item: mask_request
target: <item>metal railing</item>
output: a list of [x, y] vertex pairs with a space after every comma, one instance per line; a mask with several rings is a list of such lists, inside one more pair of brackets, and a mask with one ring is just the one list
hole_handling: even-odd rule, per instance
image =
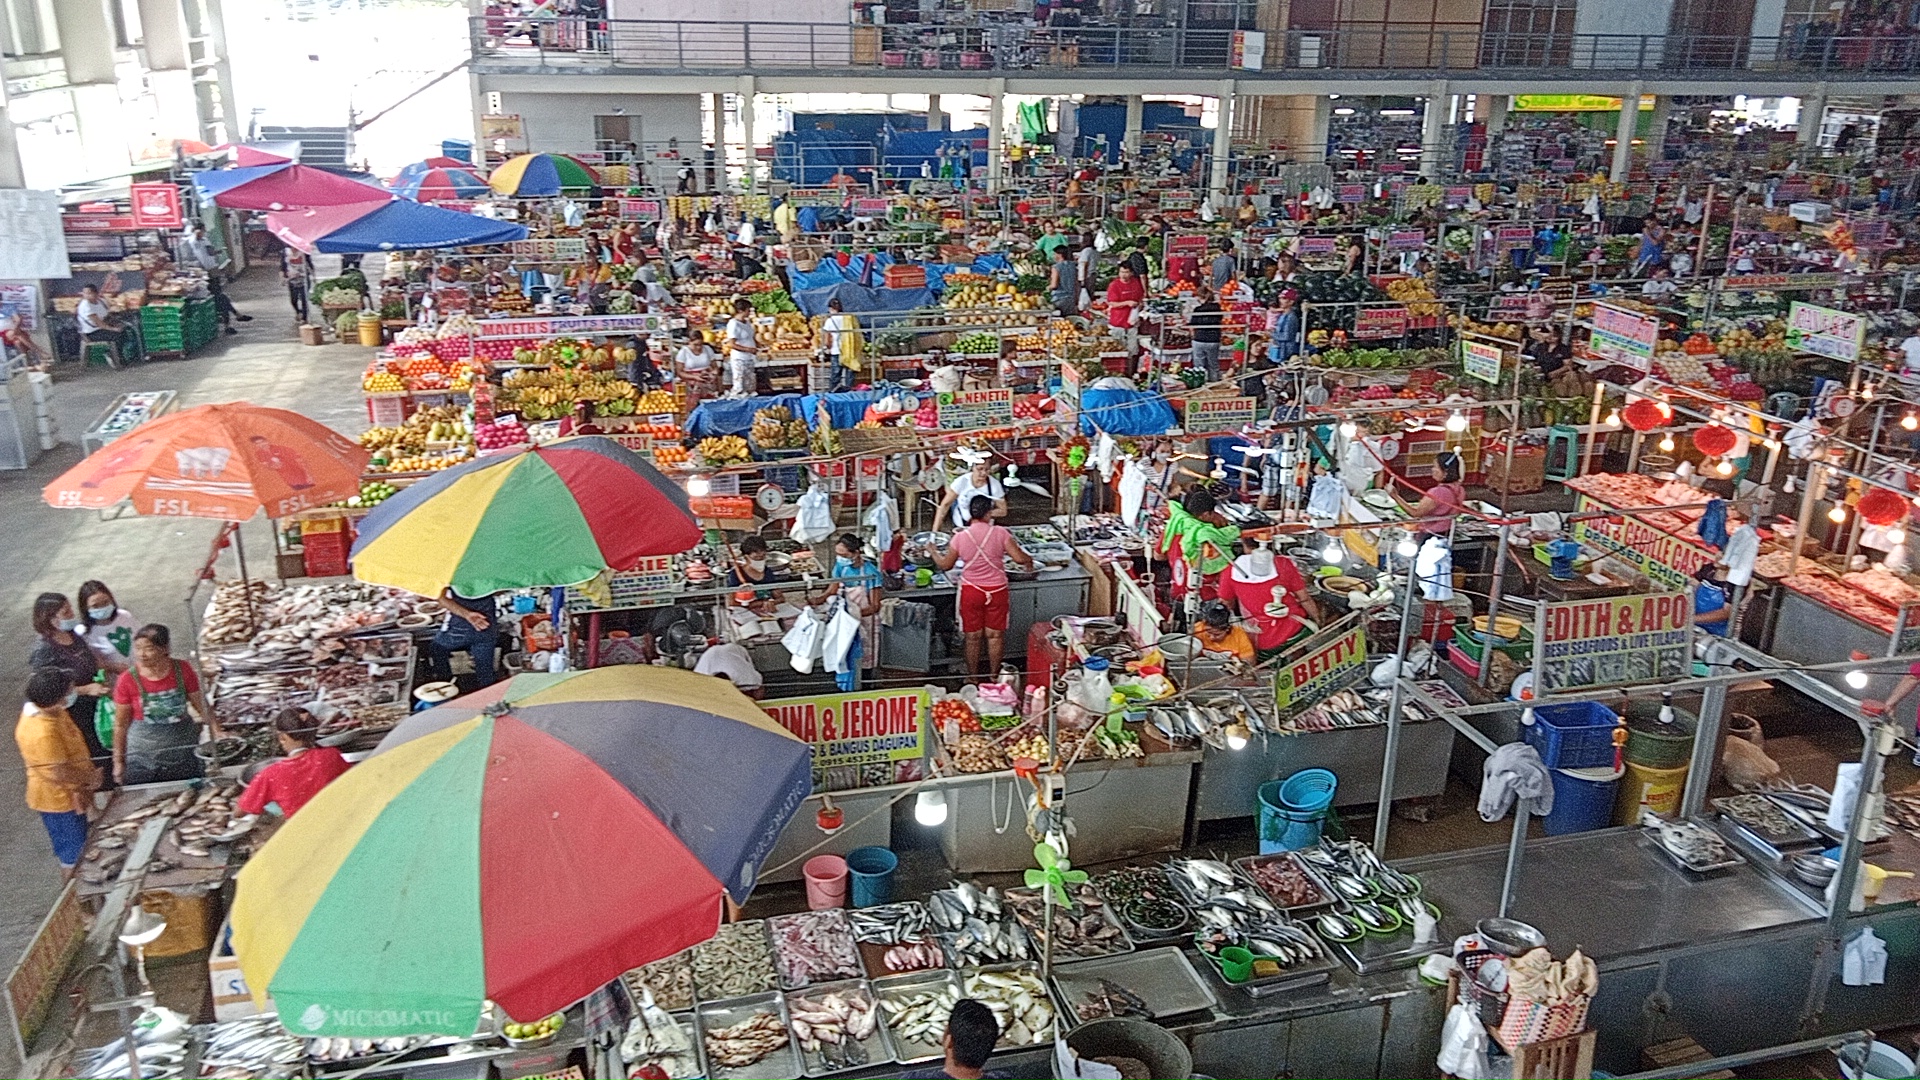
[[[1231, 67], [1237, 31], [1188, 27], [956, 27], [944, 25], [607, 20], [572, 17], [540, 19], [482, 16], [471, 19], [472, 51], [482, 67], [550, 70], [773, 74], [797, 70], [863, 72], [1213, 72], [1257, 79], [1263, 72]], [[1920, 72], [1920, 34], [1841, 35], [1801, 32], [1786, 37], [1493, 33], [1466, 23], [1427, 28], [1348, 25], [1334, 30], [1270, 32], [1265, 37], [1264, 72], [1294, 74], [1300, 71], [1550, 73], [1579, 77], [1592, 73], [1713, 76], [1717, 72], [1763, 73], [1779, 77], [1911, 78]]]

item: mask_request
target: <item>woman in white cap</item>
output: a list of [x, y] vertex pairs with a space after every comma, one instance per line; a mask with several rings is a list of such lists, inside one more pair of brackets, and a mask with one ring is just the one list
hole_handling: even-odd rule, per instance
[[1242, 541], [1244, 551], [1221, 579], [1219, 596], [1249, 623], [1258, 662], [1263, 662], [1279, 654], [1287, 643], [1317, 627], [1321, 615], [1292, 559], [1277, 559], [1264, 542], [1248, 538]]
[[986, 453], [968, 448], [963, 448], [952, 455], [968, 463], [969, 471], [951, 481], [946, 490], [934, 518], [935, 523], [948, 519], [950, 514], [955, 531], [965, 528], [971, 519], [972, 498], [977, 495], [987, 496], [993, 503], [992, 518], [999, 519], [1007, 514], [1006, 492], [1003, 483], [993, 473]]

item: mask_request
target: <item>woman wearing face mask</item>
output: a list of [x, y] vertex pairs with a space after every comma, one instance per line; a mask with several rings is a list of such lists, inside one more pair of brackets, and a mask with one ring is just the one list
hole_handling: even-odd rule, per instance
[[80, 631], [102, 666], [109, 674], [116, 675], [130, 667], [133, 636], [140, 624], [131, 613], [119, 607], [113, 594], [101, 581], [89, 580], [79, 588], [75, 598], [81, 615]]
[[68, 674], [69, 684], [78, 694], [78, 700], [68, 711], [96, 763], [103, 766], [107, 763], [106, 744], [96, 728], [96, 706], [98, 699], [109, 692], [105, 683], [96, 680], [102, 666], [80, 632], [81, 623], [68, 599], [59, 593], [43, 593], [36, 598], [32, 611], [32, 625], [40, 640], [30, 656], [29, 665], [32, 669], [57, 668]]
[[71, 872], [85, 849], [93, 792], [99, 788], [102, 774], [89, 758], [87, 746], [77, 732], [67, 710], [77, 699], [64, 670], [49, 667], [35, 669], [26, 686], [26, 700], [14, 733], [26, 772], [25, 798], [28, 808], [40, 814], [61, 866]]
[[749, 535], [743, 539], [737, 547], [738, 555], [728, 572], [726, 583], [732, 589], [752, 589], [757, 586], [777, 584], [776, 573], [768, 565], [769, 548], [765, 540], [758, 535]]
[[165, 625], [148, 624], [135, 633], [132, 666], [118, 677], [113, 693], [115, 719], [113, 749], [115, 780], [128, 785], [193, 779], [202, 775], [202, 764], [192, 751], [199, 741], [201, 722], [206, 724], [214, 738], [222, 737], [221, 731], [201, 691], [199, 677], [192, 664], [175, 660], [170, 654], [170, 632]]
[[881, 572], [876, 562], [866, 557], [862, 540], [857, 534], [849, 532], [839, 537], [835, 545], [835, 557], [832, 573], [833, 582], [828, 595], [844, 589], [849, 609], [862, 620], [862, 657], [860, 667], [871, 668], [876, 665], [879, 652], [879, 613], [883, 597]]

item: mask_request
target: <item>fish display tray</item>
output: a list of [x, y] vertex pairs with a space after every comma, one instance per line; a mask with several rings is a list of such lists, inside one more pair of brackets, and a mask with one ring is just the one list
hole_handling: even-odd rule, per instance
[[1725, 857], [1708, 863], [1691, 863], [1670, 850], [1654, 829], [1644, 829], [1645, 841], [1666, 857], [1677, 869], [1696, 874], [1706, 874], [1742, 865], [1747, 861], [1731, 845], [1727, 845]]
[[1129, 990], [1145, 1002], [1151, 1019], [1156, 1020], [1217, 1007], [1219, 1001], [1179, 948], [1167, 946], [1121, 955], [1087, 960], [1057, 970], [1051, 981], [1062, 1019], [1080, 1023], [1076, 1006], [1089, 992], [1098, 993], [1103, 978]]
[[[792, 1045], [801, 1058], [804, 1076], [819, 1077], [894, 1063], [897, 1059], [885, 1029], [884, 1014], [877, 1016], [874, 1032], [858, 1045], [868, 1060], [859, 1064], [831, 1064], [822, 1052], [809, 1052], [800, 1047], [796, 1039]], [[785, 992], [785, 1003], [790, 1035], [792, 1031], [792, 1017], [797, 1004], [833, 993], [845, 991], [861, 991], [876, 1002], [876, 1009], [881, 1008], [869, 981], [862, 978], [819, 983], [805, 989]]]
[[[1328, 907], [1332, 904], [1332, 891], [1315, 871], [1290, 851], [1274, 854], [1243, 857], [1232, 861], [1231, 865], [1247, 882], [1288, 914], [1313, 911]], [[1257, 867], [1281, 862], [1292, 863], [1316, 887], [1321, 896], [1320, 900], [1305, 904], [1290, 906], [1281, 905], [1279, 899], [1260, 886], [1254, 872]]]
[[938, 962], [932, 965], [899, 971], [889, 970], [884, 961], [885, 952], [894, 947], [870, 942], [856, 942], [867, 977], [877, 979], [919, 972], [945, 970], [948, 962], [947, 950], [932, 930], [926, 933], [927, 943], [931, 945]]
[[[766, 992], [778, 988], [778, 973], [774, 966], [771, 943], [767, 936], [765, 920], [746, 920], [741, 922], [723, 926], [720, 932], [726, 932], [729, 927], [739, 927], [737, 932], [745, 934], [758, 933], [762, 941], [767, 944], [768, 961], [765, 980]], [[695, 989], [696, 1001], [703, 1003], [735, 999], [738, 995], [719, 994], [702, 984], [696, 964], [695, 971]], [[694, 952], [706, 947], [708, 942], [692, 947]], [[690, 963], [694, 962], [694, 958], [690, 957]]]
[[[788, 1080], [801, 1075], [801, 1063], [798, 1051], [791, 1038], [790, 1023], [783, 995], [776, 991], [702, 1004], [696, 1011], [700, 1034], [702, 1057], [707, 1067], [707, 1076], [715, 1080]], [[723, 1067], [704, 1052], [706, 1033], [734, 1025], [762, 1012], [774, 1015], [789, 1034], [788, 1042], [751, 1065], [738, 1068]]]
[[[1052, 959], [1055, 964], [1080, 963], [1087, 960], [1104, 958], [1131, 952], [1136, 948], [1124, 925], [1104, 901], [1096, 908], [1089, 910], [1076, 899], [1073, 908], [1056, 908], [1055, 920], [1065, 916], [1084, 918], [1089, 915], [1097, 916], [1117, 933], [1113, 947], [1101, 953], [1093, 955], [1071, 955], [1057, 949]], [[1045, 953], [1045, 940], [1041, 918], [1030, 919], [1027, 913], [1016, 911], [1011, 898], [1016, 893], [1023, 897], [1038, 897], [1034, 891], [1023, 889], [1009, 889], [1007, 903], [1009, 910], [1026, 934], [1029, 946], [1037, 956]]]
[[1776, 854], [1824, 845], [1821, 836], [1813, 829], [1782, 810], [1782, 814], [1790, 828], [1782, 832], [1760, 828], [1742, 821], [1729, 810], [1729, 805], [1744, 799], [1763, 799], [1778, 808], [1779, 804], [1759, 794], [1712, 799], [1712, 804], [1729, 826], [1763, 850]]
[[[692, 1040], [692, 1055], [698, 1071], [698, 1076], [708, 1076], [704, 1047], [704, 1043], [694, 1011], [689, 1010], [670, 1012], [669, 1016]], [[630, 1067], [634, 1062], [629, 1061], [621, 1054], [621, 1064]], [[691, 1080], [691, 1078], [677, 1078], [677, 1080]]]
[[1334, 971], [1341, 967], [1341, 961], [1335, 959], [1329, 950], [1329, 943], [1308, 929], [1320, 951], [1319, 959], [1287, 969], [1279, 974], [1254, 978], [1238, 984], [1228, 982], [1213, 959], [1196, 947], [1202, 962], [1197, 966], [1205, 970], [1209, 978], [1209, 984], [1239, 992], [1250, 998], [1258, 999], [1282, 994], [1297, 990], [1326, 984]]
[[[1020, 972], [1030, 975], [1035, 983], [1041, 987], [1042, 994], [1049, 997], [1046, 1003], [1050, 1008], [1058, 1010], [1058, 1003], [1052, 1000], [1039, 964], [1033, 960], [971, 967], [961, 970], [958, 974], [962, 994], [965, 995], [967, 980], [977, 975]], [[1004, 1035], [996, 1045], [996, 1050], [1009, 1050], [1041, 1045], [1051, 1040], [1053, 1027], [1049, 1024], [1044, 1031], [1036, 1032], [1032, 1042], [1025, 1044], [1014, 1044], [1009, 1042]]]
[[790, 991], [827, 982], [836, 982], [864, 974], [863, 970], [851, 971], [798, 983], [789, 983], [779, 961], [782, 951], [780, 934], [782, 926], [803, 918], [824, 919], [825, 933], [842, 934], [848, 944], [854, 946], [855, 964], [859, 964], [858, 947], [854, 940], [851, 924], [842, 908], [831, 908], [820, 911], [773, 917], [766, 921], [766, 927], [775, 955], [775, 971], [782, 989]]
[[1444, 926], [1436, 931], [1436, 942], [1417, 944], [1410, 926], [1385, 935], [1367, 934], [1354, 942], [1337, 942], [1321, 937], [1323, 944], [1357, 973], [1363, 975], [1415, 966], [1428, 955], [1449, 950], [1453, 936], [1446, 932]]
[[894, 1057], [900, 1064], [911, 1065], [944, 1058], [944, 1048], [940, 1042], [928, 1042], [906, 1039], [894, 1028], [884, 1012], [884, 1002], [904, 1000], [919, 994], [950, 988], [958, 997], [961, 993], [961, 984], [955, 973], [946, 968], [893, 976], [873, 980], [871, 984], [875, 994], [883, 1003], [882, 1028], [886, 1031]]

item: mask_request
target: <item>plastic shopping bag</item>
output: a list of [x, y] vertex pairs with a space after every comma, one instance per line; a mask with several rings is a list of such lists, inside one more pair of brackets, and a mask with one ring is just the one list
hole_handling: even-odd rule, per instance
[[796, 517], [789, 536], [798, 543], [810, 545], [828, 539], [834, 533], [834, 522], [828, 494], [822, 485], [815, 484], [798, 500]]
[[811, 674], [814, 662], [821, 654], [825, 633], [825, 623], [810, 609], [805, 609], [797, 616], [793, 626], [782, 638], [782, 643], [791, 655], [790, 664], [799, 674]]

